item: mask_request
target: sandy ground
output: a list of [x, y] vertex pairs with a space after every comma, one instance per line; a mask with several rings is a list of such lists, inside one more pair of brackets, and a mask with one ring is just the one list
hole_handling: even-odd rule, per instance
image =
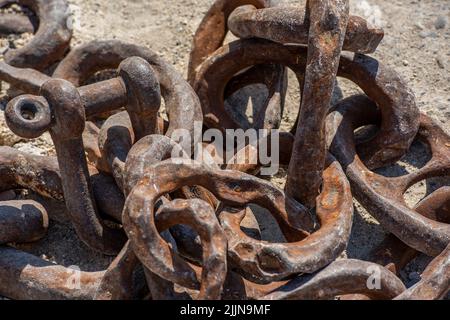
[[[394, 69], [404, 78], [415, 94], [421, 111], [430, 115], [450, 134], [450, 2], [446, 0], [366, 0], [351, 0], [351, 10], [353, 14], [362, 16], [384, 28], [386, 35], [378, 50], [373, 56]], [[118, 39], [146, 46], [157, 52], [186, 76], [190, 48], [193, 34], [212, 0], [187, 0], [169, 1], [143, 0], [126, 1], [110, 0], [69, 0], [74, 16], [74, 31], [73, 46], [96, 39]], [[80, 243], [71, 227], [55, 221], [51, 225], [48, 237], [36, 244], [19, 246], [44, 258], [68, 266], [75, 265], [86, 271], [100, 270], [105, 268], [112, 259], [94, 253]], [[375, 220], [356, 202], [353, 231], [348, 248], [344, 256], [364, 259], [370, 250], [385, 237], [385, 233]], [[53, 149], [48, 135], [33, 141], [25, 141], [10, 134], [4, 124], [3, 115], [0, 112], [0, 143], [38, 154], [53, 154]], [[416, 142], [406, 157], [394, 166], [380, 170], [384, 175], [401, 175], [425, 164], [429, 155], [425, 147]], [[450, 185], [450, 179], [435, 179], [419, 183], [410, 189], [406, 195], [407, 202], [412, 205], [439, 186]], [[297, 84], [291, 75], [287, 103], [287, 111], [283, 117], [282, 128], [286, 129], [292, 126], [298, 106], [299, 92]], [[401, 276], [408, 287], [420, 279], [419, 273], [429, 261], [428, 257], [420, 256], [405, 269]], [[259, 216], [264, 239], [274, 241], [282, 239], [274, 223], [262, 212]], [[340, 90], [336, 90], [336, 98], [350, 95], [360, 90], [348, 81], [338, 79]], [[26, 36], [18, 39], [3, 39], [0, 48], [10, 43], [26, 41]], [[284, 183], [284, 176], [282, 172], [271, 180], [280, 186]], [[280, 0], [279, 3], [299, 3], [292, 0]], [[64, 210], [60, 207], [50, 209], [55, 212]]]

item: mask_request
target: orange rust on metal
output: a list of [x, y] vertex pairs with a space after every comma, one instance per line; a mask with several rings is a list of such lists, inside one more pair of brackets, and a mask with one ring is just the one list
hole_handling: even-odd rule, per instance
[[46, 210], [38, 202], [30, 200], [11, 201], [0, 201], [0, 244], [3, 245], [9, 243], [17, 243], [34, 242], [44, 237], [47, 231], [48, 225], [48, 218]]
[[[264, 84], [268, 90], [268, 97], [253, 123], [253, 127], [258, 128], [278, 128], [281, 122], [281, 115], [283, 111], [287, 86], [287, 75], [286, 70], [282, 65], [269, 63], [265, 64], [256, 65], [251, 68], [233, 76], [224, 83], [227, 87], [225, 91], [225, 100], [240, 89], [253, 84]], [[228, 31], [228, 19], [233, 10], [245, 5], [250, 5], [260, 8], [266, 8], [271, 6], [271, 0], [216, 0], [207, 12], [195, 33], [188, 66], [188, 81], [193, 85], [196, 78], [199, 66], [207, 59], [215, 54], [213, 53], [223, 45]], [[233, 105], [229, 112], [231, 117], [235, 119], [238, 117], [239, 113]]]
[[[304, 9], [299, 6], [272, 6], [269, 0], [216, 0], [204, 17], [194, 37], [186, 81], [174, 68], [149, 49], [117, 41], [94, 41], [73, 49], [59, 64], [51, 77], [41, 72], [65, 54], [71, 37], [65, 0], [0, 0], [0, 8], [15, 2], [30, 8], [40, 21], [36, 26], [25, 16], [0, 15], [0, 32], [37, 31], [32, 41], [22, 49], [8, 51], [0, 66], [0, 79], [27, 93], [10, 100], [4, 113], [8, 127], [22, 138], [36, 138], [49, 131], [56, 150], [56, 157], [36, 156], [0, 145], [0, 192], [8, 192], [0, 203], [0, 295], [13, 299], [202, 299], [443, 299], [450, 289], [450, 187], [441, 187], [410, 209], [403, 195], [415, 183], [431, 177], [450, 176], [450, 137], [428, 117], [419, 113], [413, 94], [395, 72], [364, 53], [373, 53], [383, 37], [383, 30], [370, 26], [364, 19], [349, 15], [349, 0], [308, 0]], [[285, 192], [257, 176], [262, 166], [258, 148], [251, 144], [240, 147], [228, 163], [218, 165], [221, 151], [212, 143], [203, 151], [202, 163], [191, 159], [192, 150], [201, 139], [204, 115], [206, 127], [222, 130], [242, 129], [235, 106], [225, 109], [225, 101], [247, 85], [264, 84], [270, 93], [253, 122], [253, 128], [271, 130], [280, 127], [287, 85], [287, 67], [295, 73], [302, 93], [295, 129], [279, 135], [279, 164], [288, 168]], [[82, 241], [98, 252], [116, 256], [107, 269], [99, 272], [84, 272], [51, 263], [7, 245], [36, 241], [44, 237], [53, 214], [36, 201], [15, 199], [15, 189], [28, 189], [43, 197], [66, 203], [68, 219]], [[353, 208], [352, 193], [389, 234], [368, 258], [371, 262], [340, 258], [348, 244], [352, 225]], [[428, 145], [433, 156], [423, 168], [400, 177], [385, 177], [371, 170], [394, 163], [406, 154], [415, 138]], [[397, 275], [420, 251], [434, 257], [417, 284], [407, 289]], [[255, 210], [259, 205], [274, 217], [286, 242], [263, 241]], [[365, 94], [346, 98], [331, 107], [331, 97], [337, 76], [352, 80]], [[378, 126], [379, 131], [364, 139], [355, 139], [355, 130], [368, 125]], [[272, 137], [257, 135], [258, 147], [267, 141], [272, 154]], [[381, 287], [372, 288], [367, 284], [376, 271]], [[242, 39], [224, 45], [228, 30]], [[177, 141], [172, 135], [181, 129], [191, 137]], [[158, 114], [164, 101], [168, 121]], [[71, 286], [74, 273], [80, 281], [81, 288]], [[93, 83], [100, 72], [113, 75]], [[100, 118], [106, 120], [99, 126], [93, 121]], [[234, 163], [238, 158], [252, 161]]]
[[6, 246], [0, 246], [0, 278], [1, 282], [0, 295], [11, 299], [30, 300], [90, 300], [94, 299], [105, 300], [121, 300], [135, 298], [142, 284], [132, 282], [132, 276], [137, 260], [131, 256], [133, 255], [126, 245], [120, 253], [105, 271], [87, 272], [69, 268], [52, 263], [25, 252]]
[[20, 34], [25, 33], [35, 33], [35, 26], [33, 22], [30, 18], [24, 15], [12, 14], [8, 13], [4, 13], [0, 15], [0, 35]]
[[[340, 60], [337, 75], [348, 79], [356, 83], [378, 106], [383, 114], [380, 133], [357, 146], [362, 158], [372, 168], [382, 166], [397, 160], [405, 154], [413, 140], [419, 126], [418, 118], [419, 114], [413, 94], [396, 72], [374, 59], [364, 55], [357, 55], [353, 57], [343, 54]], [[224, 85], [233, 75], [253, 65], [270, 62], [275, 63], [282, 63], [294, 71], [300, 83], [303, 83], [303, 75], [307, 62], [307, 49], [302, 47], [290, 45], [282, 45], [259, 39], [237, 40], [224, 46], [200, 66], [194, 87], [202, 103], [205, 125], [223, 130], [230, 128], [238, 128], [226, 113], [223, 101]]]
[[[106, 226], [99, 217], [97, 207], [93, 195], [82, 139], [82, 135], [85, 124], [85, 115], [81, 99], [75, 87], [65, 80], [50, 80], [42, 85], [41, 92], [46, 103], [39, 97], [28, 96], [20, 103], [13, 101], [8, 104], [7, 117], [16, 119], [13, 125], [8, 121], [8, 125], [20, 133], [29, 136], [38, 136], [42, 130], [36, 131], [28, 125], [28, 121], [24, 116], [25, 109], [35, 114], [36, 123], [42, 122], [39, 113], [51, 114], [53, 120], [48, 129], [51, 135], [56, 150], [65, 202], [72, 222], [78, 234], [83, 241], [92, 248], [106, 254], [117, 254], [126, 239], [120, 231]], [[22, 121], [22, 128], [17, 130], [19, 121]]]
[[[202, 114], [199, 99], [190, 86], [174, 68], [157, 54], [149, 49], [136, 45], [114, 40], [108, 41], [94, 41], [76, 48], [70, 52], [66, 58], [60, 64], [52, 76], [65, 79], [77, 86], [81, 86], [80, 91], [85, 107], [87, 116], [117, 109], [127, 105], [126, 90], [119, 90], [119, 84], [113, 84], [109, 87], [108, 94], [92, 94], [94, 88], [101, 85], [101, 82], [86, 86], [83, 86], [88, 78], [99, 71], [118, 68], [120, 63], [124, 60], [131, 57], [139, 57], [145, 60], [155, 72], [156, 79], [159, 83], [161, 95], [164, 101], [170, 122], [165, 134], [170, 137], [175, 129], [186, 129], [192, 137], [195, 137], [194, 122], [202, 122]], [[119, 82], [111, 78], [114, 83]]]
[[395, 298], [395, 300], [436, 300], [444, 298], [450, 290], [450, 244], [446, 249], [430, 263], [421, 275], [421, 280], [416, 284]]
[[[44, 70], [62, 58], [69, 49], [72, 35], [72, 30], [70, 27], [70, 13], [69, 6], [66, 0], [2, 0], [0, 3], [0, 8], [15, 3], [30, 9], [35, 13], [39, 21], [37, 29], [33, 38], [24, 47], [7, 51], [4, 56], [6, 62], [12, 66], [24, 68], [33, 68], [39, 70]], [[14, 29], [18, 28], [15, 32], [24, 32], [35, 31], [24, 20], [0, 15], [0, 25], [5, 24], [4, 17], [14, 24], [8, 27]]]
[[201, 63], [205, 60], [216, 50], [221, 47], [225, 39], [228, 29], [227, 23], [230, 15], [236, 7], [247, 5], [252, 5], [258, 8], [264, 8], [270, 5], [270, 0], [216, 0], [205, 15], [202, 21], [198, 27], [195, 34], [190, 55], [190, 59], [188, 69], [188, 80], [192, 83], [196, 70]]
[[[412, 260], [417, 256], [419, 252], [404, 243], [393, 235], [388, 235], [384, 241], [374, 249], [370, 255], [371, 260], [379, 264], [384, 265], [393, 272], [397, 274]], [[423, 199], [415, 206], [414, 210], [425, 217], [432, 220], [444, 223], [450, 223], [450, 187], [441, 187]]]
[[[125, 74], [122, 68], [118, 77], [89, 85], [79, 87], [78, 91], [87, 117], [118, 109], [122, 107], [127, 107], [134, 127], [138, 130], [139, 138], [146, 133], [153, 133], [157, 126], [153, 120], [154, 106], [146, 105], [144, 109], [140, 105], [133, 106], [139, 97], [141, 104], [152, 103], [156, 96], [148, 97], [135, 91], [151, 89], [151, 91], [159, 90], [155, 84], [159, 81], [161, 94], [164, 99], [170, 122], [165, 134], [169, 136], [177, 129], [186, 129], [195, 141], [196, 134], [194, 127], [195, 122], [202, 122], [202, 116], [200, 103], [195, 93], [189, 85], [175, 69], [150, 50], [142, 47], [117, 41], [94, 41], [74, 50], [63, 60], [55, 71], [53, 77], [64, 79], [78, 86], [98, 71], [119, 67], [120, 63], [129, 58], [127, 65], [134, 64], [127, 67], [136, 69], [130, 73], [139, 74], [145, 67], [148, 78], [144, 80], [137, 78], [133, 79], [135, 87], [130, 83], [131, 79]], [[41, 86], [52, 78], [35, 70], [15, 68], [3, 62], [0, 62], [0, 78], [6, 81], [30, 94], [38, 95]], [[137, 81], [142, 81], [141, 85]]]
[[[251, 5], [248, 5], [239, 7], [233, 11], [228, 20], [228, 26], [231, 32], [236, 36], [240, 38], [261, 38], [284, 44], [304, 44], [308, 43], [309, 28], [306, 16], [306, 10], [297, 6], [283, 6], [258, 9]], [[343, 46], [343, 50], [350, 51], [357, 53], [374, 53], [384, 36], [384, 32], [381, 28], [370, 25], [367, 21], [360, 17], [356, 16], [349, 16]]]
[[[61, 181], [61, 176], [58, 165], [57, 158], [53, 157], [33, 155], [19, 151], [16, 149], [4, 146], [0, 146], [0, 173], [2, 178], [0, 180], [0, 191], [4, 191], [14, 189], [28, 189], [46, 198], [51, 198], [60, 201], [64, 201], [64, 196]], [[98, 206], [102, 213], [119, 222], [121, 221], [121, 211], [123, 207], [124, 197], [120, 198], [121, 194], [116, 185], [106, 175], [99, 173], [93, 166], [88, 167], [93, 187], [94, 195]], [[52, 218], [52, 212], [48, 213]]]
[[240, 228], [240, 223], [243, 217], [232, 210], [225, 208], [219, 212], [219, 218], [227, 236], [228, 240], [230, 262], [249, 280], [259, 283], [267, 283], [272, 281], [281, 280], [296, 273], [311, 273], [325, 266], [338, 257], [346, 247], [349, 239], [352, 222], [353, 207], [351, 195], [348, 183], [337, 162], [330, 162], [323, 174], [324, 178], [324, 185], [321, 195], [317, 198], [316, 209], [321, 228], [304, 239], [297, 242], [287, 243], [269, 243], [253, 239], [245, 235]]
[[[131, 191], [124, 213], [124, 227], [133, 243], [137, 246], [141, 244], [137, 249], [139, 258], [146, 257], [147, 263], [151, 264], [151, 259], [148, 255], [148, 246], [154, 245], [152, 241], [141, 238], [147, 233], [142, 233], [146, 228], [141, 223], [145, 221], [138, 217], [145, 215], [152, 221], [154, 203], [161, 196], [187, 185], [199, 185], [211, 192], [221, 201], [229, 205], [241, 207], [246, 204], [253, 203], [263, 206], [270, 210], [280, 223], [286, 225], [293, 232], [297, 224], [294, 212], [287, 212], [283, 192], [273, 187], [266, 182], [240, 172], [232, 171], [213, 170], [201, 164], [181, 159], [172, 159], [148, 167], [141, 180]], [[344, 249], [347, 242], [346, 238], [335, 237], [331, 229], [339, 234], [349, 234], [351, 222], [352, 210], [351, 198], [345, 177], [339, 174], [338, 165], [333, 164], [330, 169], [329, 183], [340, 190], [338, 203], [331, 204], [327, 201], [329, 196], [333, 197], [333, 203], [335, 193], [326, 190], [319, 207], [323, 208], [323, 219], [330, 217], [330, 226], [324, 227], [323, 232], [329, 227], [329, 241], [323, 241], [319, 247], [332, 246], [335, 250], [323, 249], [324, 253], [318, 261], [313, 261], [314, 254], [311, 250], [311, 263], [303, 263], [303, 258], [308, 261], [308, 256], [297, 255], [295, 259], [293, 253], [297, 248], [302, 252], [302, 244], [306, 254], [309, 240], [285, 246], [280, 244], [262, 250], [260, 255], [251, 260], [262, 270], [262, 275], [254, 276], [264, 282], [276, 280], [302, 271], [313, 272], [333, 260]], [[277, 252], [280, 256], [278, 265], [266, 265], [263, 257], [273, 255]], [[195, 284], [195, 276], [191, 270], [190, 275], [183, 280], [182, 285], [189, 287]], [[136, 200], [141, 198], [146, 200], [149, 205], [146, 209], [130, 199]], [[316, 238], [320, 238], [320, 232], [316, 235], [311, 235], [310, 241], [314, 242]], [[300, 207], [296, 215], [306, 213]], [[295, 260], [282, 264], [281, 261], [289, 261], [289, 257]], [[341, 217], [334, 217], [336, 212], [340, 212]], [[272, 248], [272, 254], [266, 251]], [[238, 268], [245, 268], [244, 263]]]

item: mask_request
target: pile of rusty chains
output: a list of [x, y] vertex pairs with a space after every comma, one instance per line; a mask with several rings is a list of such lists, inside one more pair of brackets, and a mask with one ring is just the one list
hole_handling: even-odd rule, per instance
[[[307, 1], [306, 7], [271, 7], [268, 0], [215, 0], [195, 34], [187, 82], [169, 64], [147, 48], [115, 41], [95, 41], [69, 51], [71, 32], [67, 23], [68, 8], [64, 0], [3, 0], [0, 7], [15, 3], [29, 7], [40, 20], [37, 27], [24, 17], [4, 14], [0, 18], [0, 33], [35, 32], [34, 38], [22, 49], [8, 51], [0, 65], [0, 79], [25, 93], [9, 101], [5, 114], [9, 128], [20, 137], [35, 138], [49, 131], [58, 157], [37, 156], [0, 146], [0, 190], [28, 189], [44, 197], [64, 201], [70, 221], [83, 243], [102, 254], [117, 256], [104, 272], [80, 272], [80, 286], [72, 287], [68, 270], [6, 244], [34, 242], [45, 236], [49, 222], [46, 209], [34, 200], [13, 200], [0, 202], [0, 296], [16, 299], [265, 299], [440, 299], [450, 290], [450, 188], [441, 187], [410, 209], [402, 196], [415, 183], [431, 177], [450, 175], [450, 137], [416, 107], [413, 94], [394, 71], [365, 54], [374, 52], [384, 34], [361, 18], [349, 15], [348, 0]], [[180, 128], [195, 136], [194, 122], [204, 121], [206, 127], [222, 130], [241, 128], [232, 112], [225, 107], [224, 101], [234, 93], [251, 84], [265, 84], [269, 93], [262, 112], [254, 121], [255, 128], [276, 129], [280, 125], [287, 85], [286, 67], [295, 72], [302, 94], [298, 117], [292, 132], [282, 132], [280, 162], [289, 167], [285, 192], [255, 176], [261, 166], [228, 164], [224, 170], [212, 160], [207, 163], [172, 157], [175, 151], [182, 155], [183, 148], [169, 137]], [[354, 196], [391, 235], [370, 255], [371, 262], [339, 258], [348, 245], [352, 223]], [[396, 178], [383, 177], [372, 170], [397, 162], [417, 138], [431, 148], [432, 159], [418, 171]], [[276, 219], [288, 243], [262, 242], [250, 203], [266, 208]], [[420, 252], [435, 257], [412, 288], [407, 289], [396, 274]], [[341, 100], [330, 109], [336, 76], [348, 78], [366, 93]], [[354, 130], [367, 125], [378, 125], [378, 133], [362, 141], [355, 141]], [[94, 74], [116, 68], [116, 77], [88, 84]], [[379, 286], [367, 286], [373, 270], [378, 270]], [[90, 120], [105, 114], [109, 115], [100, 128]], [[165, 122], [158, 113], [163, 99], [169, 120]], [[224, 45], [226, 32], [230, 31], [240, 39]], [[257, 158], [250, 146], [238, 151]], [[248, 229], [257, 230], [250, 236], [241, 226], [245, 217]], [[58, 63], [51, 77], [41, 72]], [[146, 280], [135, 275], [140, 270]]]

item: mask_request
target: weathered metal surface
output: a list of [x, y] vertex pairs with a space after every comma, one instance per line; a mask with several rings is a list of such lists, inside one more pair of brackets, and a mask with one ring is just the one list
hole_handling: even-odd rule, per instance
[[419, 282], [395, 298], [397, 300], [436, 300], [444, 298], [450, 290], [450, 244], [446, 249], [429, 264], [422, 274]]
[[[127, 205], [124, 214], [124, 227], [133, 243], [146, 243], [146, 247], [140, 247], [138, 256], [148, 256], [148, 246], [152, 244], [151, 240], [143, 238], [142, 227], [137, 227], [145, 221], [139, 218], [147, 212], [146, 216], [152, 217], [153, 204], [148, 207], [136, 203], [138, 199], [146, 199], [148, 204], [154, 203], [160, 196], [192, 183], [202, 186], [211, 192], [221, 201], [228, 204], [241, 206], [250, 203], [255, 203], [269, 209], [281, 224], [286, 226], [293, 232], [296, 226], [296, 219], [293, 211], [286, 212], [284, 193], [264, 181], [236, 171], [230, 171], [212, 170], [197, 163], [188, 164], [186, 160], [165, 160], [148, 168], [138, 186], [134, 188], [131, 194], [136, 193], [134, 202], [127, 198]], [[255, 251], [255, 258], [250, 260], [258, 267], [251, 270], [254, 277], [266, 282], [284, 277], [288, 275], [304, 271], [313, 272], [333, 260], [345, 247], [347, 237], [339, 238], [343, 235], [349, 234], [351, 222], [352, 206], [348, 186], [344, 177], [339, 175], [339, 170], [334, 163], [329, 176], [332, 191], [325, 191], [323, 197], [319, 203], [323, 210], [323, 219], [327, 216], [334, 217], [334, 210], [342, 214], [342, 218], [331, 221], [329, 228], [339, 234], [338, 238], [331, 233], [329, 242], [323, 241], [323, 247], [332, 246], [334, 250], [323, 249], [325, 253], [316, 261], [311, 260], [310, 264], [304, 263], [302, 255], [297, 255], [297, 248], [301, 253], [303, 244], [305, 252], [310, 252], [311, 257], [316, 255], [313, 249], [309, 250], [309, 242], [313, 243], [320, 234], [310, 236], [309, 241], [302, 242], [289, 245], [279, 244], [271, 246], [262, 247], [260, 251]], [[190, 279], [186, 277], [183, 286], [192, 287], [195, 283], [195, 277], [191, 272]], [[306, 214], [301, 207], [297, 209], [296, 215]], [[246, 268], [248, 263], [243, 262], [240, 268]], [[301, 235], [301, 230], [297, 230], [297, 236]], [[236, 239], [247, 238], [239, 235]], [[147, 181], [152, 181], [150, 186]]]
[[[65, 202], [73, 224], [78, 234], [83, 241], [92, 248], [107, 254], [117, 254], [125, 242], [125, 238], [119, 231], [106, 226], [99, 217], [92, 191], [86, 159], [84, 153], [82, 138], [85, 122], [85, 115], [81, 99], [75, 87], [65, 80], [49, 80], [42, 86], [41, 90], [46, 103], [40, 98], [27, 97], [27, 102], [17, 105], [18, 99], [8, 104], [8, 110], [5, 116], [11, 115], [11, 118], [17, 118], [22, 121], [24, 131], [16, 132], [30, 137], [38, 135], [32, 129], [28, 131], [28, 122], [23, 112], [25, 107], [32, 113], [31, 118], [40, 119], [39, 113], [44, 112], [51, 115], [54, 120], [49, 130], [57, 153]], [[14, 129], [20, 128], [15, 121], [14, 126], [8, 121], [8, 125]], [[42, 110], [35, 105], [46, 106]]]
[[0, 295], [11, 299], [30, 300], [90, 300], [94, 299], [109, 300], [120, 300], [133, 298], [143, 284], [133, 283], [131, 275], [136, 263], [136, 260], [126, 246], [105, 271], [87, 272], [68, 268], [47, 261], [25, 252], [10, 247], [0, 246], [0, 279], [2, 284], [0, 288]]
[[[397, 274], [412, 260], [417, 256], [419, 252], [404, 243], [393, 235], [388, 235], [385, 240], [376, 247], [370, 255], [370, 259], [378, 264], [385, 265], [388, 269]], [[414, 207], [414, 211], [429, 219], [444, 223], [450, 223], [450, 187], [441, 187], [423, 199]]]
[[133, 273], [139, 263], [137, 258], [130, 246], [130, 242], [128, 240], [127, 242], [118, 255], [112, 262], [104, 273], [93, 298], [97, 300], [130, 300], [135, 298], [136, 290], [136, 285], [133, 281]]
[[[31, 190], [44, 197], [64, 201], [64, 197], [61, 180], [61, 176], [56, 157], [38, 156], [25, 153], [9, 147], [0, 146], [0, 190], [3, 191], [22, 188]], [[94, 167], [88, 166], [96, 201], [99, 208], [104, 214], [119, 221], [121, 220], [121, 209], [123, 208], [124, 198], [120, 198], [121, 194], [112, 180], [100, 173]], [[50, 218], [53, 212], [49, 212]]]
[[0, 190], [5, 191], [20, 188], [27, 188], [36, 192], [41, 195], [59, 200], [63, 199], [61, 188], [61, 183], [56, 158], [31, 155], [17, 150], [10, 147], [0, 146], [0, 171], [1, 175], [0, 184]]
[[[67, 80], [76, 86], [83, 84], [89, 77], [99, 71], [112, 68], [117, 68], [121, 62], [128, 58], [133, 57], [131, 61], [137, 64], [136, 76], [142, 72], [142, 68], [147, 68], [149, 73], [152, 68], [156, 74], [153, 80], [146, 79], [147, 85], [155, 89], [155, 81], [159, 81], [161, 93], [164, 100], [170, 123], [165, 133], [169, 136], [177, 129], [185, 129], [193, 138], [199, 135], [194, 130], [194, 123], [203, 121], [199, 99], [189, 85], [175, 69], [150, 50], [142, 47], [117, 41], [95, 41], [71, 51], [55, 71], [53, 77]], [[123, 77], [119, 77], [92, 84], [79, 87], [78, 91], [87, 117], [126, 107], [133, 108], [129, 103], [132, 88], [124, 84]], [[0, 61], [0, 78], [31, 94], [37, 95], [42, 85], [52, 78], [33, 70], [14, 68]], [[141, 112], [149, 112], [149, 110], [131, 110], [136, 121], [133, 125], [139, 128], [139, 122], [145, 122], [140, 119]], [[157, 127], [152, 120], [148, 126]], [[146, 95], [141, 95], [141, 99], [146, 99]], [[139, 57], [145, 60], [148, 64], [144, 63]], [[133, 100], [140, 96], [135, 94]], [[126, 77], [123, 70], [122, 75]]]
[[312, 209], [315, 205], [315, 200], [319, 193], [322, 182], [322, 172], [324, 168], [326, 155], [325, 120], [330, 105], [340, 58], [341, 51], [347, 26], [349, 13], [349, 5], [348, 0], [325, 0], [321, 1], [307, 1], [307, 8], [309, 16], [309, 31], [307, 57], [303, 88], [297, 126], [291, 159], [288, 170], [288, 175], [286, 183], [286, 194]]
[[228, 31], [228, 18], [235, 8], [241, 6], [250, 4], [258, 8], [264, 8], [270, 5], [270, 0], [216, 0], [205, 15], [202, 20], [195, 33], [193, 41], [188, 69], [188, 79], [191, 83], [193, 82], [197, 67], [215, 51], [222, 46]]
[[219, 218], [227, 236], [230, 262], [249, 280], [260, 283], [265, 283], [283, 279], [294, 274], [314, 272], [328, 264], [339, 256], [345, 248], [349, 239], [352, 222], [353, 207], [351, 195], [348, 183], [337, 162], [331, 162], [323, 174], [324, 182], [322, 193], [316, 201], [316, 210], [321, 228], [304, 239], [297, 242], [287, 243], [271, 243], [256, 240], [245, 235], [240, 228], [240, 222], [243, 217], [232, 210], [225, 208], [219, 214]]
[[[450, 260], [447, 247], [438, 258], [434, 259], [422, 274], [420, 282], [400, 295], [395, 299], [428, 300], [434, 300], [443, 298], [450, 290], [450, 273], [448, 269], [448, 264]], [[374, 255], [370, 258], [377, 263], [384, 265], [393, 272], [397, 273], [402, 269], [413, 259], [418, 255], [418, 251], [408, 246], [393, 235], [389, 235], [374, 251]], [[414, 210], [418, 213], [432, 220], [446, 223], [450, 222], [450, 187], [441, 187], [422, 200], [415, 206]]]
[[[226, 85], [224, 94], [225, 100], [241, 89], [251, 85], [260, 84], [264, 84], [268, 91], [266, 99], [263, 106], [259, 109], [253, 120], [251, 127], [259, 129], [268, 129], [279, 128], [284, 108], [285, 98], [287, 87], [287, 71], [284, 66], [277, 64], [265, 64], [254, 66], [234, 76]], [[241, 123], [237, 120], [239, 117], [239, 113], [238, 106], [230, 105], [230, 114], [233, 118], [236, 124]]]
[[[371, 169], [382, 166], [397, 160], [405, 154], [413, 140], [419, 125], [418, 117], [419, 115], [414, 96], [401, 79], [394, 71], [371, 57], [360, 55], [352, 57], [342, 54], [337, 74], [354, 82], [377, 104], [383, 114], [380, 132], [371, 139], [362, 143], [358, 147], [358, 152]], [[194, 88], [202, 102], [205, 124], [209, 127], [224, 129], [237, 128], [226, 112], [223, 101], [223, 96], [227, 80], [235, 74], [251, 66], [268, 62], [284, 64], [295, 72], [300, 83], [303, 83], [303, 75], [307, 62], [307, 48], [296, 46], [282, 45], [259, 39], [239, 40], [224, 46], [199, 67], [198, 76], [194, 84]]]
[[5, 13], [0, 15], [0, 35], [20, 34], [25, 33], [34, 33], [35, 27], [33, 23], [30, 18], [24, 15], [21, 15]]
[[0, 294], [5, 297], [12, 299], [29, 300], [44, 299], [42, 300], [65, 299], [92, 299], [101, 280], [103, 272], [87, 273], [82, 271], [79, 275], [79, 279], [80, 287], [76, 286], [73, 279], [74, 275], [77, 271], [72, 269], [43, 260], [38, 257], [10, 247], [1, 246], [0, 249], [0, 277], [2, 285], [0, 287]]
[[[160, 230], [165, 230], [174, 225], [179, 224], [187, 225], [198, 232], [202, 242], [203, 252], [203, 258], [200, 290], [197, 299], [219, 299], [221, 294], [227, 268], [227, 240], [222, 229], [217, 220], [213, 208], [207, 203], [199, 199], [190, 199], [188, 200], [176, 199], [161, 206], [156, 214], [156, 227]], [[161, 247], [155, 246], [151, 252], [153, 259], [158, 259], [160, 254]], [[179, 283], [182, 281], [183, 271], [179, 275], [176, 269], [175, 270], [177, 280], [172, 282]], [[166, 272], [159, 270], [156, 272], [161, 275]], [[155, 228], [156, 233], [152, 235], [149, 231], [150, 237], [154, 236], [158, 233]], [[167, 262], [171, 263], [172, 258], [171, 256]], [[171, 277], [164, 276], [167, 280]], [[153, 260], [152, 263], [159, 264]]]
[[107, 171], [111, 172], [119, 188], [123, 190], [123, 174], [126, 158], [135, 141], [136, 141], [130, 118], [126, 112], [121, 112], [111, 116], [105, 121], [100, 130], [98, 137], [98, 145], [100, 152], [101, 161], [106, 162]]
[[[117, 68], [122, 61], [130, 57], [140, 57], [147, 61], [156, 74], [156, 78], [159, 82], [161, 94], [164, 101], [170, 122], [165, 134], [170, 137], [174, 130], [181, 128], [186, 129], [192, 137], [195, 137], [194, 126], [195, 121], [202, 122], [202, 114], [199, 100], [195, 93], [189, 85], [173, 67], [149, 49], [143, 47], [114, 40], [109, 41], [94, 41], [79, 47], [71, 51], [54, 72], [53, 77], [62, 78], [72, 83], [76, 86], [82, 86], [89, 77], [99, 71]], [[108, 87], [110, 95], [100, 94], [93, 94], [92, 87], [99, 87], [102, 82], [80, 88], [80, 94], [85, 104], [86, 115], [89, 116], [111, 110], [119, 109], [127, 104], [125, 91], [114, 87]], [[110, 82], [117, 82], [113, 78]]]
[[0, 202], [0, 244], [15, 243], [33, 242], [38, 240], [45, 236], [48, 226], [48, 218], [47, 213], [43, 206], [36, 201], [28, 200], [23, 200], [19, 201], [4, 201]]

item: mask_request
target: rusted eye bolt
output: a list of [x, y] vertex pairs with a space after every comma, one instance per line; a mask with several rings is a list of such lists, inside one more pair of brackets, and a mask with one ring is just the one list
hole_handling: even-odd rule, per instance
[[6, 118], [7, 123], [11, 130], [15, 132], [21, 136], [29, 139], [36, 138], [40, 136], [52, 126], [52, 116], [50, 108], [46, 100], [41, 97], [28, 95], [24, 95], [15, 98], [9, 102], [5, 111], [7, 115]]

